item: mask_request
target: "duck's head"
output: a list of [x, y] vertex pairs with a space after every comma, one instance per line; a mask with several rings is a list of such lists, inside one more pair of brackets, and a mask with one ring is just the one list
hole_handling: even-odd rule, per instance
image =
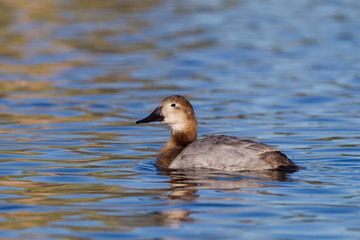
[[194, 111], [192, 106], [188, 100], [184, 97], [179, 95], [174, 95], [168, 97], [163, 100], [160, 104], [150, 115], [143, 119], [135, 122], [138, 124], [142, 123], [157, 122], [157, 121], [166, 123], [171, 126], [172, 130], [179, 131], [183, 131], [189, 128], [197, 128], [196, 119]]

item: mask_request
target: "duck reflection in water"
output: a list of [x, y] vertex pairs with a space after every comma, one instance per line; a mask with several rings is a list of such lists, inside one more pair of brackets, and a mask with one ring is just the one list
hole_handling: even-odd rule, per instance
[[[226, 173], [208, 169], [202, 169], [200, 172], [199, 169], [193, 170], [185, 169], [187, 170], [168, 170], [162, 169], [157, 173], [161, 175], [169, 176], [170, 192], [168, 196], [171, 199], [195, 199], [200, 196], [196, 193], [200, 190], [215, 190], [225, 192], [248, 193], [252, 193], [266, 195], [274, 195], [266, 191], [266, 187], [274, 187], [279, 186], [273, 183], [276, 182], [284, 182], [289, 181], [287, 175], [290, 174], [283, 171], [258, 171], [238, 172]], [[254, 188], [258, 188], [255, 191]]]

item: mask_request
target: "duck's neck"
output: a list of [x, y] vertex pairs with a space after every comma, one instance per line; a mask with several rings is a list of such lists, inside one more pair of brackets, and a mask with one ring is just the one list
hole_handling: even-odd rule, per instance
[[187, 145], [197, 140], [197, 128], [196, 124], [191, 128], [189, 128], [185, 130], [180, 131], [172, 129], [171, 136], [169, 140], [162, 148], [156, 160], [156, 165], [159, 167], [165, 168], [169, 168], [171, 164], [175, 159]]

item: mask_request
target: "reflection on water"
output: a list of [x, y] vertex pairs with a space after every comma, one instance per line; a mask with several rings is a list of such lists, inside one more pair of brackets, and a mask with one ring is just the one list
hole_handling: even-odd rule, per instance
[[[200, 197], [197, 193], [197, 191], [206, 189], [211, 190], [217, 190], [231, 192], [257, 193], [257, 190], [248, 190], [251, 188], [263, 188], [270, 187], [271, 183], [266, 182], [279, 181], [283, 182], [288, 181], [287, 173], [278, 171], [249, 172], [227, 173], [216, 172], [206, 169], [198, 169], [196, 170], [185, 170], [187, 171], [179, 170], [165, 171], [161, 174], [168, 175], [171, 180], [169, 181], [171, 189], [169, 196], [170, 199], [174, 199], [178, 198], [183, 199], [194, 199]], [[266, 189], [262, 189], [260, 194], [272, 194], [270, 193], [266, 193]]]
[[[360, 87], [358, 46], [360, 38], [358, 27], [360, 6], [357, 0], [335, 1], [294, 1], [289, 5], [280, 0], [262, 1], [233, 0], [229, 1], [176, 1], [170, 0], [100, 1], [56, 0], [48, 1], [0, 0], [0, 232], [5, 239], [146, 239], [185, 238], [214, 239], [356, 239], [359, 234], [359, 207], [360, 201], [358, 177], [359, 165], [359, 91]], [[211, 171], [167, 171], [155, 168], [153, 160], [170, 133], [166, 127], [156, 123], [141, 129], [133, 123], [156, 106], [161, 99], [172, 94], [185, 94], [193, 104], [198, 118], [200, 138], [215, 133], [245, 137], [279, 147], [295, 162], [307, 169], [291, 174], [271, 171], [263, 172], [222, 173]]]

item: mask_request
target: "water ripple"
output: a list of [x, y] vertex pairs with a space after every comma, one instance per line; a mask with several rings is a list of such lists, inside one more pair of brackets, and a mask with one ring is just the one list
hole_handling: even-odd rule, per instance
[[[0, 74], [0, 232], [5, 239], [184, 239], [357, 239], [359, 234], [359, 208], [360, 198], [358, 178], [359, 164], [359, 62], [358, 0], [331, 1], [320, 0], [293, 1], [290, 5], [278, 0], [264, 1], [233, 0], [229, 1], [170, 1], [93, 1], [85, 4], [79, 0], [26, 2], [15, 0], [0, 2]], [[166, 171], [155, 166], [154, 158], [170, 133], [169, 128], [160, 124], [136, 126], [135, 121], [150, 112], [162, 98], [172, 94], [184, 94], [193, 104], [198, 120], [200, 138], [215, 133], [246, 137], [278, 147], [305, 169], [292, 174], [273, 172], [243, 173], [225, 173], [213, 171]]]

